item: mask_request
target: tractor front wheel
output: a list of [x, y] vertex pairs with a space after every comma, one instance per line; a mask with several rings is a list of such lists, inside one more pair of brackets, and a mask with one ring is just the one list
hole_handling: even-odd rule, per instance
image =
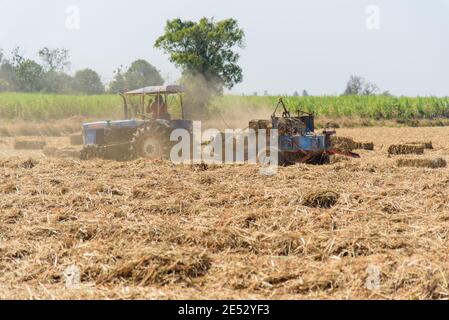
[[80, 153], [80, 159], [83, 160], [90, 160], [98, 158], [101, 158], [101, 153], [98, 147], [94, 145], [88, 145], [83, 148]]

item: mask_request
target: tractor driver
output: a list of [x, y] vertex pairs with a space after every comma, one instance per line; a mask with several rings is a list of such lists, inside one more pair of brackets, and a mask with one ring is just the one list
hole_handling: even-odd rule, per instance
[[147, 110], [147, 113], [151, 113], [153, 119], [164, 119], [168, 120], [170, 119], [170, 115], [169, 115], [167, 106], [162, 96], [161, 95], [157, 95], [155, 99], [151, 105], [150, 104]]

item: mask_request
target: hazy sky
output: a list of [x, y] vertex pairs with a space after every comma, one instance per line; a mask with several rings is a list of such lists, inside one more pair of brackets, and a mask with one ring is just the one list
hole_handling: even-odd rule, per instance
[[137, 58], [147, 59], [173, 81], [179, 76], [179, 72], [162, 52], [153, 48], [154, 40], [162, 34], [166, 20], [178, 17], [196, 20], [204, 16], [219, 19], [231, 17], [236, 18], [246, 33], [246, 48], [242, 50], [240, 63], [244, 71], [244, 82], [234, 87], [233, 92], [250, 94], [256, 91], [261, 95], [265, 89], [272, 94], [291, 93], [307, 89], [310, 94], [334, 94], [343, 92], [347, 80], [351, 74], [358, 74], [375, 83], [382, 89], [401, 95], [449, 95], [449, 0], [279, 0], [275, 1], [223, 0], [171, 0], [157, 1], [129, 0], [125, 1], [87, 0], [0, 0], [0, 46], [7, 54], [16, 46], [21, 46], [26, 55], [35, 58], [37, 50], [44, 46], [68, 48], [71, 52], [72, 70], [89, 67], [98, 71], [106, 82], [112, 78], [112, 72], [120, 65], [128, 65]]

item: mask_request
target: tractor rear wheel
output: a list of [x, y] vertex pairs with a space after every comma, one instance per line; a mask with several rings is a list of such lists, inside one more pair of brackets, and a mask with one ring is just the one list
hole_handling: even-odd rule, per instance
[[168, 124], [161, 122], [155, 122], [137, 130], [137, 131], [133, 136], [130, 146], [130, 153], [133, 158], [144, 158], [153, 160], [155, 159], [168, 158], [170, 151], [170, 127]]

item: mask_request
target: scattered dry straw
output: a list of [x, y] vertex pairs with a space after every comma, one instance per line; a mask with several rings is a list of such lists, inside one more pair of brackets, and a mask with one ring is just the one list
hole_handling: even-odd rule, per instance
[[115, 267], [106, 274], [100, 277], [98, 282], [102, 284], [124, 280], [133, 284], [133, 285], [146, 286], [153, 284], [163, 284], [176, 283], [182, 281], [189, 283], [193, 279], [205, 275], [211, 266], [211, 261], [209, 257], [203, 253], [196, 252], [190, 253], [186, 253], [180, 250], [173, 250], [167, 252], [153, 248], [135, 252], [129, 252], [122, 257]]
[[[366, 152], [361, 159], [344, 161], [331, 166], [309, 166], [301, 164], [279, 169], [275, 176], [261, 176], [258, 166], [174, 166], [168, 162], [139, 160], [122, 163], [101, 160], [85, 161], [42, 157], [41, 152], [36, 152], [37, 165], [30, 170], [20, 167], [30, 156], [11, 156], [0, 160], [2, 175], [0, 182], [0, 299], [449, 299], [449, 258], [445, 250], [449, 245], [447, 234], [449, 217], [448, 198], [449, 181], [446, 169], [427, 170], [422, 174], [416, 174], [416, 169], [400, 168], [381, 152]], [[424, 135], [441, 147], [437, 156], [447, 159], [449, 152], [447, 138], [449, 128], [408, 130], [393, 128], [364, 128], [342, 131], [361, 139], [372, 136], [377, 146], [402, 142], [405, 135], [409, 141], [419, 141]], [[306, 190], [336, 190], [339, 196], [332, 209], [311, 208], [302, 204]], [[65, 289], [64, 270], [71, 265], [77, 265], [81, 275], [80, 289]], [[380, 288], [373, 292], [366, 287], [370, 264], [378, 267], [380, 275]]]
[[310, 192], [306, 194], [303, 201], [303, 205], [310, 207], [321, 208], [330, 208], [336, 204], [339, 198], [339, 196], [336, 192], [329, 190], [316, 190]]
[[19, 167], [26, 169], [31, 169], [35, 167], [38, 163], [38, 162], [33, 159], [32, 160], [31, 158], [26, 161], [20, 164]]

